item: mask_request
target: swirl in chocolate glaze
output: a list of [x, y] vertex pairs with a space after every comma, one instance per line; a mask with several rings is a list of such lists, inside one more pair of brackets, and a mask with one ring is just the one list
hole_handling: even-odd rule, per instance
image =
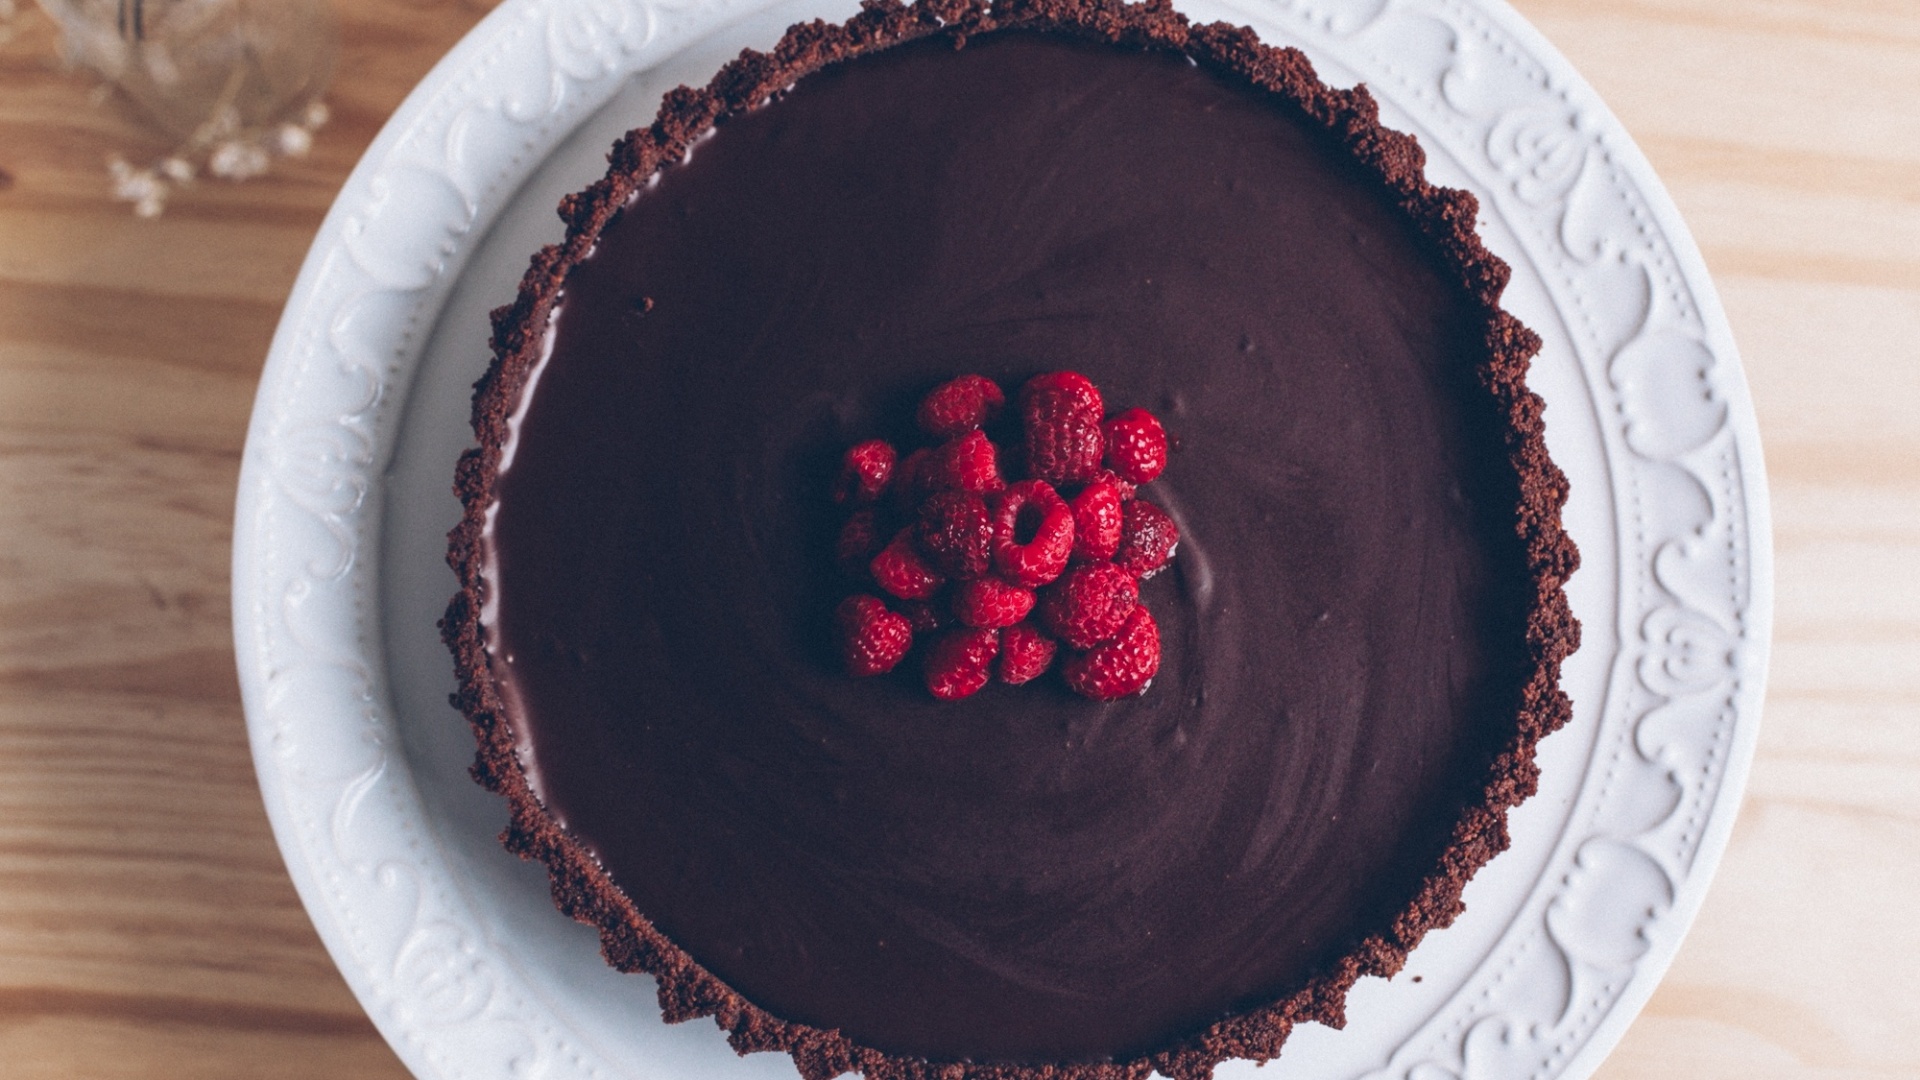
[[[1532, 349], [1462, 262], [1308, 102], [1256, 90], [1220, 59], [1015, 31], [955, 39], [949, 31], [811, 73], [764, 108], [733, 108], [685, 161], [591, 193], [602, 219], [528, 279], [536, 299], [502, 315], [502, 358], [476, 405], [483, 450], [462, 468], [469, 515], [454, 542], [465, 585], [448, 622], [483, 751], [477, 774], [515, 800], [511, 845], [549, 860], [563, 907], [601, 926], [616, 964], [661, 973], [669, 1018], [716, 1012], [742, 1048], [789, 1048], [809, 1077], [858, 1066], [876, 1075], [933, 1075], [933, 1062], [975, 1062], [977, 1076], [1066, 1062], [1079, 1074], [1201, 1073], [1224, 1056], [1269, 1056], [1296, 1018], [1334, 1019], [1353, 976], [1392, 970], [1424, 929], [1452, 918], [1463, 879], [1505, 841], [1500, 812], [1532, 787], [1532, 742], [1565, 717], [1552, 674], [1573, 636], [1558, 587], [1573, 559], [1554, 516], [1516, 531], [1515, 508], [1557, 511], [1561, 481], [1537, 451], [1537, 400], [1483, 383]], [[825, 614], [851, 587], [826, 573], [837, 520], [826, 491], [840, 448], [871, 435], [906, 436], [918, 395], [956, 373], [978, 371], [1009, 386], [1049, 368], [1085, 371], [1117, 408], [1140, 403], [1162, 414], [1182, 447], [1150, 493], [1179, 519], [1181, 556], [1142, 590], [1162, 629], [1166, 659], [1146, 695], [1103, 706], [1048, 683], [930, 701], [911, 670], [859, 682], [842, 674]], [[532, 332], [554, 311], [545, 361]], [[538, 362], [537, 391], [507, 423]]]

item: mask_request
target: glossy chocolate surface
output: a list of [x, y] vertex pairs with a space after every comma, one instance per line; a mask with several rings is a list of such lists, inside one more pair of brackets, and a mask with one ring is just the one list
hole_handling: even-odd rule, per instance
[[[1513, 727], [1529, 580], [1512, 526], [1515, 487], [1494, 408], [1472, 384], [1483, 322], [1378, 187], [1285, 106], [1173, 56], [1014, 33], [908, 44], [811, 75], [780, 101], [728, 122], [638, 195], [566, 281], [554, 341], [497, 484], [491, 650], [535, 792], [657, 928], [751, 1003], [891, 1053], [944, 1061], [1105, 1061], [1155, 1050], [1296, 989], [1407, 906]], [[1083, 371], [1114, 408], [1153, 408], [1180, 442], [1166, 476], [1142, 492], [1176, 514], [1184, 539], [1173, 567], [1142, 588], [1164, 634], [1162, 673], [1144, 696], [1106, 706], [1072, 696], [1055, 677], [940, 704], [906, 670], [864, 681], [842, 674], [831, 643], [831, 608], [855, 587], [833, 571], [831, 477], [840, 450], [876, 434], [907, 440], [918, 395], [956, 373], [981, 372], [1008, 386], [1054, 368]]]

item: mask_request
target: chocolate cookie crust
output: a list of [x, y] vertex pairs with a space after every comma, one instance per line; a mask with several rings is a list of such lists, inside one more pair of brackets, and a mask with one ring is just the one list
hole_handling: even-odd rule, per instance
[[[1524, 390], [1522, 377], [1537, 340], [1496, 307], [1507, 269], [1483, 250], [1471, 233], [1472, 197], [1429, 187], [1419, 176], [1421, 155], [1411, 139], [1379, 129], [1364, 91], [1337, 92], [1320, 85], [1298, 53], [1260, 47], [1248, 32], [1219, 27], [1193, 28], [1167, 10], [1090, 6], [929, 7], [872, 9], [844, 27], [798, 27], [769, 57], [750, 53], [724, 71], [707, 90], [671, 94], [659, 122], [620, 143], [608, 178], [565, 204], [568, 241], [537, 256], [517, 304], [496, 316], [496, 364], [476, 396], [475, 425], [482, 445], [461, 462], [460, 493], [467, 508], [450, 555], [463, 584], [445, 623], [464, 687], [455, 701], [473, 721], [482, 746], [475, 776], [508, 797], [513, 816], [507, 846], [548, 864], [562, 909], [599, 927], [611, 963], [660, 976], [662, 1006], [670, 1020], [714, 1014], [739, 1049], [787, 1049], [810, 1078], [860, 1068], [875, 1076], [1142, 1076], [1152, 1067], [1177, 1077], [1203, 1075], [1221, 1059], [1271, 1057], [1297, 1019], [1338, 1022], [1345, 990], [1359, 974], [1391, 974], [1425, 930], [1452, 920], [1465, 879], [1505, 843], [1504, 810], [1533, 790], [1533, 743], [1566, 718], [1566, 703], [1555, 687], [1559, 660], [1573, 647], [1575, 631], [1559, 587], [1575, 560], [1557, 521], [1565, 484], [1546, 459], [1539, 435], [1539, 402]], [[1513, 465], [1520, 537], [1534, 581], [1515, 731], [1493, 758], [1481, 796], [1460, 816], [1437, 870], [1422, 882], [1403, 911], [1295, 993], [1217, 1023], [1190, 1038], [1121, 1061], [1049, 1065], [953, 1065], [888, 1054], [833, 1032], [775, 1018], [741, 998], [644, 919], [575, 838], [553, 825], [516, 760], [517, 739], [490, 663], [479, 610], [487, 589], [485, 517], [498, 498], [499, 461], [511, 416], [540, 353], [559, 288], [630, 196], [718, 119], [745, 113], [824, 64], [930, 34], [965, 36], [1024, 27], [1188, 55], [1206, 67], [1262, 87], [1321, 129], [1382, 182], [1482, 314], [1486, 358], [1480, 381], [1507, 422], [1508, 461]]]

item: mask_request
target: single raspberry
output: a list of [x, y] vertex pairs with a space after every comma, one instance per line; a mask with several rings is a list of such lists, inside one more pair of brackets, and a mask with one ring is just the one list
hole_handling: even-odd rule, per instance
[[1075, 372], [1064, 371], [1047, 373], [1035, 376], [1022, 386], [1020, 393], [1021, 407], [1023, 414], [1033, 396], [1045, 393], [1060, 393], [1078, 406], [1098, 416], [1104, 413], [1105, 407], [1097, 387], [1085, 376]]
[[990, 569], [993, 537], [992, 519], [986, 501], [981, 495], [955, 491], [942, 491], [929, 496], [921, 507], [916, 534], [920, 546], [940, 572], [955, 580], [966, 580], [983, 576]]
[[1149, 578], [1160, 571], [1174, 556], [1179, 540], [1179, 530], [1171, 517], [1160, 507], [1143, 498], [1125, 504], [1120, 544], [1114, 556], [1114, 564], [1141, 580]]
[[869, 568], [876, 583], [889, 594], [906, 600], [923, 600], [932, 597], [946, 581], [928, 562], [913, 541], [914, 530], [910, 527], [900, 531], [884, 549], [870, 561]]
[[984, 577], [964, 582], [956, 588], [953, 598], [953, 613], [962, 625], [980, 628], [1001, 628], [1017, 623], [1028, 615], [1035, 603], [1034, 593], [1029, 589], [1014, 585], [993, 577]]
[[1122, 502], [1132, 501], [1137, 495], [1137, 485], [1108, 468], [1102, 468], [1095, 473], [1089, 484], [1104, 483], [1112, 485]]
[[856, 578], [865, 578], [871, 561], [887, 544], [881, 531], [877, 511], [870, 509], [855, 511], [841, 529], [836, 545], [836, 561], [844, 573]]
[[998, 467], [998, 449], [982, 431], [974, 430], [954, 439], [935, 449], [916, 474], [916, 479], [923, 489], [930, 492], [955, 491], [983, 494], [1000, 490], [1006, 486]]
[[940, 439], [951, 439], [986, 426], [1005, 404], [1005, 394], [997, 384], [976, 373], [961, 376], [937, 387], [922, 401], [917, 414], [919, 427]]
[[1087, 649], [1110, 639], [1117, 634], [1138, 601], [1138, 586], [1133, 576], [1111, 563], [1089, 563], [1074, 567], [1041, 594], [1038, 610], [1042, 626], [1074, 648]]
[[1087, 482], [1099, 468], [1104, 450], [1104, 436], [1101, 431], [1099, 414], [1081, 407], [1063, 391], [1047, 391], [1034, 396], [1022, 414], [1024, 437], [1023, 447], [1026, 470], [1030, 476], [1060, 484]]
[[889, 610], [883, 601], [870, 595], [849, 596], [837, 607], [836, 616], [842, 652], [850, 674], [857, 678], [889, 672], [905, 656], [911, 647], [913, 632], [908, 619]]
[[951, 626], [954, 621], [946, 603], [937, 597], [931, 600], [898, 600], [892, 607], [909, 620], [915, 634], [929, 633]]
[[1014, 685], [1026, 683], [1042, 675], [1052, 664], [1058, 650], [1058, 642], [1045, 634], [1030, 622], [1019, 622], [1004, 629], [1001, 634], [1001, 649], [996, 673], [1003, 682]]
[[928, 690], [939, 700], [952, 700], [967, 697], [983, 688], [990, 679], [993, 661], [999, 650], [999, 630], [962, 627], [948, 632], [936, 640], [925, 658], [925, 677]]
[[1042, 480], [1023, 480], [1010, 485], [994, 502], [993, 560], [999, 573], [1011, 582], [1033, 589], [1055, 580], [1064, 569], [1074, 548], [1076, 532], [1075, 515], [1050, 484]]
[[1082, 484], [1091, 478], [1100, 465], [1100, 456], [1106, 447], [1106, 436], [1100, 435], [1100, 417], [1054, 398], [1046, 398], [1025, 418], [1025, 441], [1021, 446], [1027, 462], [1027, 475], [1059, 484]]
[[1145, 605], [1136, 605], [1128, 615], [1118, 635], [1111, 641], [1087, 652], [1070, 656], [1064, 664], [1063, 674], [1069, 687], [1083, 696], [1098, 700], [1111, 700], [1144, 692], [1160, 666], [1161, 646], [1157, 625]]
[[1127, 480], [1140, 484], [1151, 482], [1163, 472], [1167, 464], [1168, 442], [1166, 433], [1160, 422], [1146, 409], [1134, 408], [1104, 422], [1107, 465]]
[[1115, 484], [1104, 481], [1097, 481], [1090, 484], [1074, 497], [1070, 505], [1074, 524], [1073, 558], [1087, 561], [1106, 561], [1113, 557], [1120, 543], [1123, 518], [1123, 503]]
[[843, 503], [868, 504], [877, 501], [886, 490], [895, 469], [897, 451], [884, 440], [875, 439], [857, 444], [845, 451], [833, 496], [836, 502]]

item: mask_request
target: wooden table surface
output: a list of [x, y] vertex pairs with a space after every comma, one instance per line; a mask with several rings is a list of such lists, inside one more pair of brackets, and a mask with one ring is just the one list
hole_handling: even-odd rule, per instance
[[[341, 0], [344, 46], [327, 126], [311, 156], [246, 184], [200, 183], [152, 221], [111, 200], [102, 159], [165, 150], [53, 61], [54, 33], [37, 11], [22, 11], [0, 51], [0, 1074], [9, 1077], [404, 1077], [334, 970], [288, 881], [259, 802], [237, 695], [227, 606], [232, 493], [255, 382], [281, 307], [313, 232], [352, 164], [408, 89], [490, 5], [423, 0]], [[1920, 6], [1915, 0], [1520, 0], [1519, 7], [1596, 86], [1655, 164], [1703, 248], [1741, 347], [1763, 430], [1776, 521], [1778, 622], [1765, 722], [1747, 801], [1711, 895], [1669, 975], [1599, 1075], [1603, 1078], [1920, 1077]]]

